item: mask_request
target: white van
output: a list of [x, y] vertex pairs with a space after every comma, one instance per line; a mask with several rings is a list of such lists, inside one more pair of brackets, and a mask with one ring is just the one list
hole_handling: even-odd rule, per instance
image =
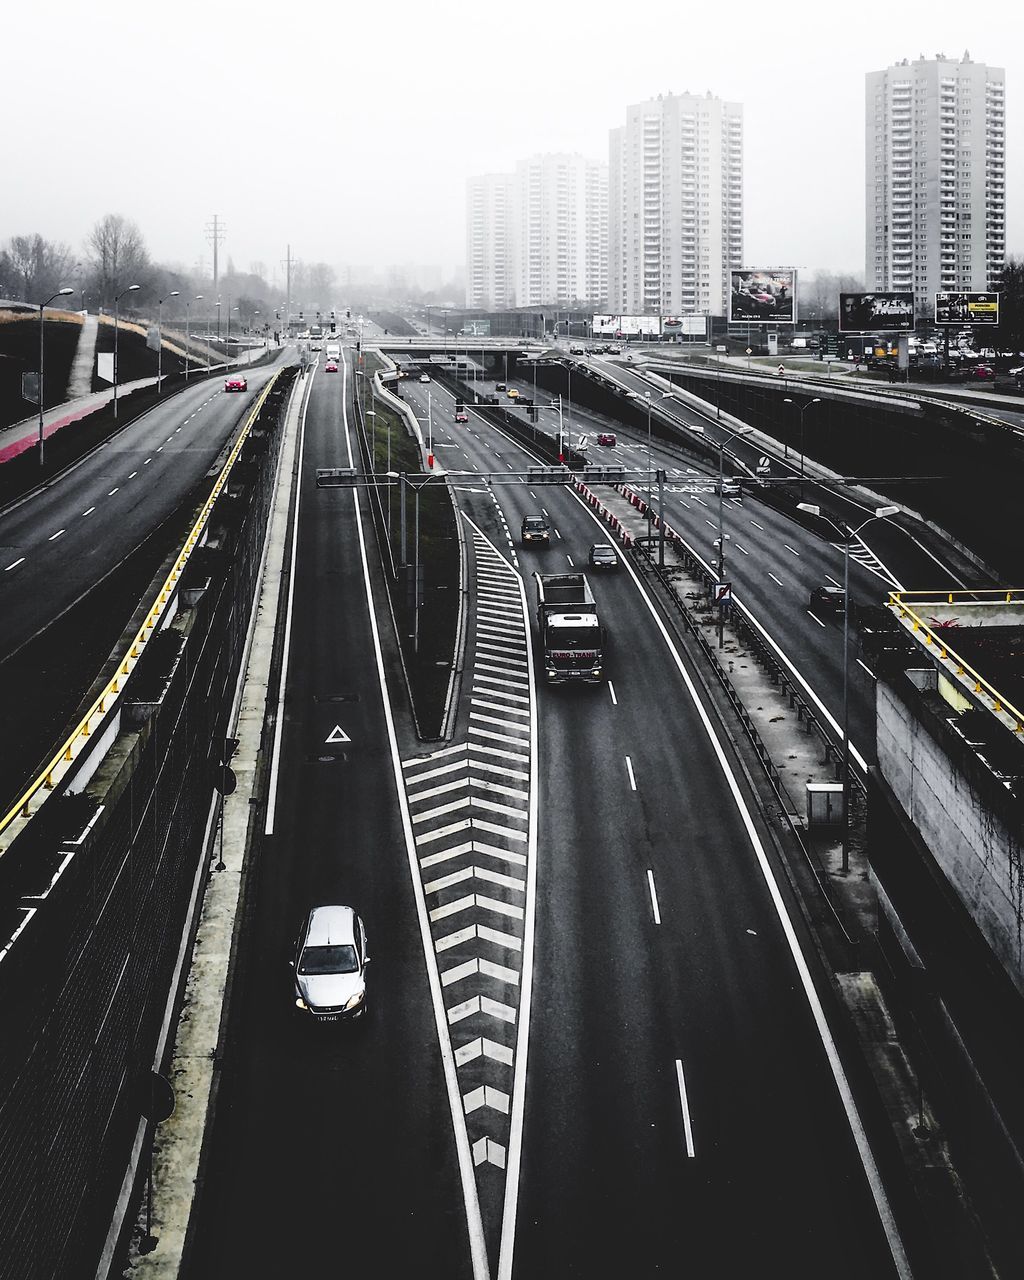
[[341, 348], [339, 343], [332, 342], [327, 344], [325, 355], [327, 361], [339, 361], [341, 357]]

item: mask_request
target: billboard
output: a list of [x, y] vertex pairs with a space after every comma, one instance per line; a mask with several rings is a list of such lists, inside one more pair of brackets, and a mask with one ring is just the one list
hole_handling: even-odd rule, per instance
[[731, 282], [729, 310], [729, 323], [773, 323], [796, 324], [796, 270], [791, 268], [748, 269], [730, 271]]
[[667, 316], [662, 318], [662, 333], [666, 336], [678, 335], [699, 336], [704, 337], [707, 332], [707, 318], [703, 315], [677, 317]]
[[999, 325], [999, 303], [997, 294], [971, 293], [947, 293], [935, 293], [935, 323], [941, 325]]
[[463, 320], [462, 325], [462, 336], [466, 338], [489, 338], [491, 335], [491, 324], [490, 320]]
[[914, 297], [912, 292], [888, 292], [884, 293], [839, 293], [839, 331], [847, 333], [889, 331], [908, 332], [914, 329]]
[[662, 330], [661, 316], [651, 315], [618, 315], [594, 314], [592, 332], [595, 337], [600, 334], [613, 337], [624, 337], [641, 335], [659, 335]]

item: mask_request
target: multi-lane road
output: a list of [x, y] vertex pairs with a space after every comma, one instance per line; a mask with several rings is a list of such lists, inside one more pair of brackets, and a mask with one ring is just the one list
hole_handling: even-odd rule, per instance
[[[773, 845], [746, 785], [655, 605], [627, 565], [594, 586], [611, 632], [611, 681], [589, 690], [537, 688], [531, 661], [530, 573], [579, 565], [606, 532], [568, 491], [487, 486], [484, 474], [523, 470], [534, 459], [471, 410], [468, 425], [452, 422], [451, 397], [432, 386], [436, 456], [452, 472], [468, 549], [468, 648], [453, 741], [423, 746], [411, 737], [359, 492], [314, 488], [314, 468], [357, 463], [348, 406], [353, 379], [315, 370], [307, 396], [293, 509], [294, 551], [283, 687], [280, 770], [269, 778], [212, 1139], [189, 1244], [189, 1274], [314, 1274], [344, 1266], [378, 1275], [569, 1277], [607, 1274], [737, 1276], [764, 1270], [795, 1276], [882, 1277], [901, 1273], [902, 1246], [830, 1025], [831, 1001], [774, 860]], [[336, 1030], [301, 1025], [290, 1006], [287, 950], [307, 906], [322, 899], [352, 902], [366, 919], [373, 959], [366, 1024]], [[536, 551], [517, 546], [508, 531], [543, 506], [555, 530], [551, 547]], [[828, 552], [809, 571], [795, 554], [792, 592], [804, 602]], [[764, 544], [744, 533], [753, 567], [773, 537], [766, 524]], [[427, 387], [406, 384], [406, 396], [425, 415]], [[636, 464], [635, 442], [623, 441], [618, 458]], [[730, 520], [758, 518], [747, 503]]]

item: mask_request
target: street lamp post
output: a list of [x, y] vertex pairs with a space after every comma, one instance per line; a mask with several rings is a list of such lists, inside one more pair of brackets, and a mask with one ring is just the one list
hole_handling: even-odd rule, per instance
[[44, 308], [57, 297], [70, 295], [75, 291], [69, 287], [64, 287], [55, 292], [47, 299], [39, 304], [40, 319], [39, 332], [39, 372], [37, 393], [38, 397], [38, 451], [40, 468], [44, 463]]
[[[814, 397], [801, 406], [790, 397], [784, 397], [784, 403], [797, 405], [800, 415], [800, 478], [802, 482], [805, 476], [805, 457], [804, 414], [811, 405], [822, 403], [821, 397]], [[788, 444], [786, 451], [788, 457]]]
[[823, 514], [818, 504], [797, 503], [799, 509], [824, 519], [841, 533], [843, 540], [844, 553], [843, 598], [843, 687], [842, 698], [843, 708], [842, 731], [843, 752], [842, 777], [843, 810], [842, 829], [842, 874], [849, 873], [849, 832], [850, 754], [849, 731], [849, 621], [850, 611], [849, 578], [850, 542], [868, 524], [877, 519], [883, 519], [896, 514], [902, 509], [896, 505], [888, 505], [875, 508], [872, 514], [854, 529], [844, 520], [838, 520]]
[[[185, 308], [186, 312], [185, 357], [185, 371], [184, 375], [187, 382], [189, 376], [190, 334], [190, 321], [189, 317], [190, 301], [186, 300]], [[196, 295], [193, 301], [199, 301], [203, 300], [203, 295]]]
[[[723, 501], [724, 479], [724, 457], [725, 447], [733, 438], [749, 434], [755, 429], [749, 425], [743, 425], [734, 430], [717, 442], [719, 452], [718, 481], [718, 535], [717, 578], [719, 583], [724, 582], [725, 561], [724, 505]], [[724, 601], [720, 599], [717, 633], [719, 650], [724, 647]], [[688, 429], [699, 434], [704, 434], [703, 426], [690, 424]]]
[[115, 320], [113, 372], [114, 376], [113, 415], [116, 422], [118, 401], [117, 397], [118, 387], [118, 347], [119, 325], [119, 303], [121, 298], [130, 292], [139, 290], [141, 286], [132, 284], [115, 296]]
[[[158, 301], [158, 327], [157, 325], [159, 339], [158, 352], [158, 373], [157, 382], [158, 396], [162, 394], [162, 349], [163, 345], [162, 328], [162, 306], [165, 299], [161, 297]], [[170, 292], [167, 296], [171, 298], [179, 296], [179, 291], [175, 290]]]

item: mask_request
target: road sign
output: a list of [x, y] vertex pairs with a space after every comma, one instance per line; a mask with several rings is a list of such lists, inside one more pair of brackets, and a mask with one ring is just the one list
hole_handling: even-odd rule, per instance
[[756, 467], [756, 474], [761, 475], [765, 475], [770, 473], [770, 467], [771, 463], [770, 458], [766, 455], [759, 455]]
[[749, 356], [753, 354], [752, 349], [753, 348], [748, 347], [745, 352], [747, 356]]
[[730, 603], [732, 598], [731, 591], [731, 582], [716, 582], [713, 586], [713, 596], [714, 602], [721, 605]]
[[22, 398], [28, 402], [38, 404], [39, 402], [39, 375], [35, 372], [27, 372], [22, 374]]

